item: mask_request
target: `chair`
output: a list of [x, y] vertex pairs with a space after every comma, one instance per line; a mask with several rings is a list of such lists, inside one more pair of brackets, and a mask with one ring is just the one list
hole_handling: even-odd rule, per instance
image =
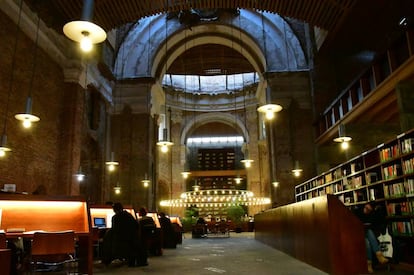
[[97, 227], [92, 227], [92, 244], [94, 251], [94, 259], [100, 259], [102, 255], [102, 250], [101, 252], [102, 247], [103, 237], [105, 235], [106, 229], [102, 229]]
[[0, 233], [0, 249], [6, 249], [7, 247], [6, 235], [2, 233]]
[[230, 237], [230, 232], [228, 226], [228, 225], [225, 221], [221, 221], [218, 225], [217, 234], [221, 233], [223, 235], [221, 236]]
[[30, 255], [30, 263], [31, 271], [34, 272], [51, 271], [56, 270], [60, 267], [66, 267], [67, 273], [69, 269], [69, 264], [77, 261], [75, 253], [75, 235], [74, 231], [60, 231], [58, 232], [35, 232], [33, 237]]
[[11, 250], [9, 249], [7, 249], [7, 243], [5, 234], [1, 234], [0, 232], [0, 263], [1, 271], [5, 273], [3, 274], [8, 274], [10, 273], [11, 263]]

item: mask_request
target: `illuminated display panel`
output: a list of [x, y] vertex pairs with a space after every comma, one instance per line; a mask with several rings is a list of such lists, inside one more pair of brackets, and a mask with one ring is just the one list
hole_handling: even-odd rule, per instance
[[0, 229], [7, 231], [14, 229], [21, 229], [24, 231], [34, 231], [38, 230], [49, 231], [73, 230], [78, 233], [89, 232], [89, 222], [86, 202], [77, 200], [50, 200], [42, 197], [30, 196], [16, 196], [15, 199], [13, 195], [0, 196], [1, 222]]
[[[95, 218], [105, 218], [106, 220], [106, 228], [111, 228], [112, 226], [112, 218], [115, 213], [110, 205], [91, 205], [89, 209], [92, 222]], [[131, 214], [135, 219], [136, 217], [135, 212], [133, 208], [131, 207], [124, 207], [124, 211], [125, 210]]]
[[[158, 215], [159, 214], [150, 212], [145, 216], [151, 217], [153, 219], [156, 226], [156, 228], [161, 228], [158, 216]], [[137, 213], [138, 217], [141, 217], [138, 215]]]
[[172, 216], [174, 217], [169, 217], [171, 222], [171, 223], [175, 223], [179, 225], [181, 228], [182, 226], [182, 224], [179, 217]]

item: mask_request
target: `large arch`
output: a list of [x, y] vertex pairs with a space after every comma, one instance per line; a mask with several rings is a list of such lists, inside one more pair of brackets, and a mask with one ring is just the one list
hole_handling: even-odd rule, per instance
[[245, 139], [246, 143], [249, 143], [249, 134], [247, 129], [242, 121], [237, 117], [232, 114], [219, 112], [214, 112], [210, 113], [206, 113], [198, 115], [187, 122], [182, 130], [180, 138], [180, 144], [185, 145], [186, 138], [187, 138], [190, 131], [195, 127], [199, 127], [206, 124], [219, 121], [221, 123], [234, 127], [237, 131], [241, 132]]

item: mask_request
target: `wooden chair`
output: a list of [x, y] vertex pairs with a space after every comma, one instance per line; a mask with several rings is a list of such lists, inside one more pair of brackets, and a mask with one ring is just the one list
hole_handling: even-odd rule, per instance
[[34, 272], [50, 271], [62, 267], [66, 267], [66, 271], [69, 272], [69, 265], [77, 261], [75, 253], [75, 235], [74, 231], [60, 231], [58, 232], [35, 232], [33, 237], [30, 255], [30, 263], [31, 271]]

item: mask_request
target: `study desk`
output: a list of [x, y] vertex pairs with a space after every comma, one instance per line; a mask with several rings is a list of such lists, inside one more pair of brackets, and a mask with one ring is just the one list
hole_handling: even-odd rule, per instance
[[35, 231], [58, 231], [73, 230], [77, 236], [78, 244], [79, 272], [82, 274], [93, 274], [93, 255], [90, 217], [86, 201], [79, 197], [60, 197], [40, 196], [16, 194], [0, 194], [0, 199], [1, 219], [0, 230], [4, 231], [8, 240], [22, 238], [30, 241]]

